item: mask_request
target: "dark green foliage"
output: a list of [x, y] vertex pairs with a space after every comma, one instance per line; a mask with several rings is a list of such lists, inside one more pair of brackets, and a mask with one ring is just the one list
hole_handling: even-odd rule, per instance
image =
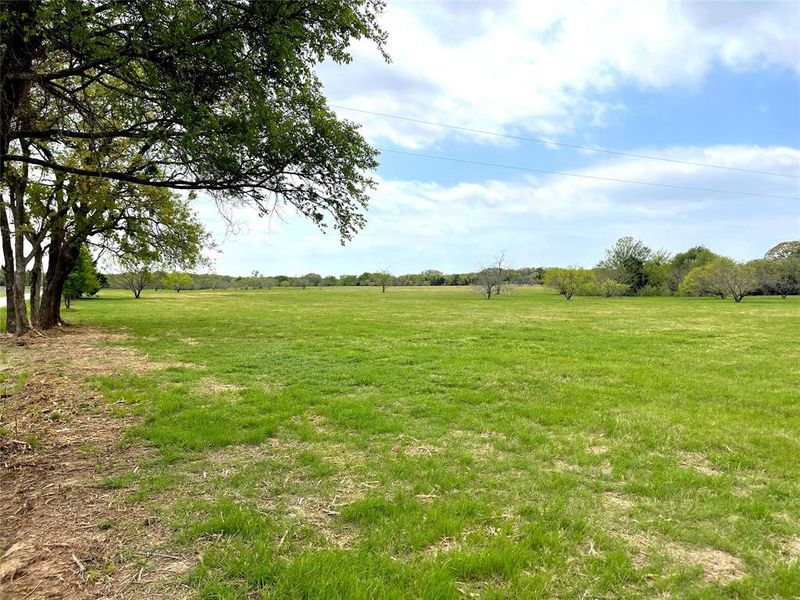
[[719, 256], [704, 246], [695, 246], [684, 252], [676, 254], [671, 261], [668, 276], [668, 285], [671, 292], [676, 292], [686, 276], [693, 268], [703, 266]]
[[71, 301], [86, 295], [94, 295], [102, 288], [90, 252], [84, 244], [80, 249], [78, 259], [69, 274], [66, 280], [63, 291], [63, 298], [66, 306], [70, 307]]
[[[209, 2], [197, 0], [114, 0], [100, 3], [88, 0], [3, 1], [0, 16], [3, 25], [0, 130], [4, 165], [25, 162], [63, 172], [180, 189], [203, 189], [224, 199], [249, 203], [264, 212], [272, 212], [279, 203], [288, 203], [323, 228], [328, 216], [345, 240], [363, 226], [367, 194], [373, 183], [367, 173], [376, 167], [376, 152], [365, 141], [354, 124], [338, 118], [328, 105], [315, 68], [325, 59], [345, 64], [351, 59], [347, 49], [354, 40], [369, 39], [382, 49], [385, 37], [376, 20], [383, 7], [381, 0], [263, 1]], [[93, 150], [88, 157], [75, 162], [57, 152], [60, 145], [76, 148], [90, 140]], [[28, 157], [16, 145], [27, 138], [39, 141]]]
[[655, 256], [654, 252], [642, 242], [631, 237], [627, 236], [620, 239], [611, 247], [606, 250], [605, 257], [597, 266], [610, 272], [613, 278], [622, 283], [629, 286], [634, 294], [648, 284], [648, 276], [645, 268], [647, 263]]

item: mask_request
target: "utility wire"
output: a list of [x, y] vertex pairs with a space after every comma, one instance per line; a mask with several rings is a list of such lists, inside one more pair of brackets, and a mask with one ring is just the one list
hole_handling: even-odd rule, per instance
[[773, 176], [789, 178], [800, 179], [800, 175], [790, 174], [713, 164], [648, 155], [612, 150], [604, 148], [559, 142], [538, 138], [507, 134], [495, 131], [472, 128], [430, 121], [397, 115], [378, 112], [337, 105], [330, 105], [334, 108], [365, 114], [461, 131], [479, 134], [531, 142], [621, 156], [631, 157], [710, 168]]
[[800, 196], [788, 196], [710, 188], [697, 187], [618, 178], [559, 171], [540, 169], [510, 165], [435, 155], [399, 150], [377, 148], [380, 153], [389, 153], [467, 164], [515, 170], [526, 172], [550, 174], [611, 182], [632, 184], [688, 191], [696, 191], [729, 194], [743, 196], [769, 198], [800, 201]]

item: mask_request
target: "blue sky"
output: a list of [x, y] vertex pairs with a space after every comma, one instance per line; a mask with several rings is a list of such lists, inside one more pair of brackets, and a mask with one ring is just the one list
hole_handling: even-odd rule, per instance
[[[389, 34], [389, 65], [368, 44], [355, 44], [351, 65], [322, 64], [319, 71], [331, 104], [472, 128], [677, 159], [800, 176], [800, 2], [782, 2], [452, 2], [433, 3], [391, 0], [381, 21]], [[323, 234], [288, 209], [269, 221], [246, 211], [235, 212], [236, 234], [230, 233], [211, 202], [200, 202], [200, 215], [222, 245], [215, 257], [215, 271], [232, 274], [262, 273], [294, 275], [313, 271], [334, 275], [388, 269], [397, 274], [435, 268], [450, 272], [475, 270], [503, 251], [515, 266], [592, 265], [618, 236], [635, 235], [653, 247], [677, 252], [699, 243], [738, 259], [755, 258], [777, 242], [800, 237], [800, 180], [583, 151], [473, 134], [337, 109], [341, 116], [363, 124], [364, 134], [375, 147], [501, 164], [692, 187], [733, 190], [791, 197], [776, 199], [668, 189], [470, 165], [384, 152], [364, 231], [343, 248], [334, 232]]]

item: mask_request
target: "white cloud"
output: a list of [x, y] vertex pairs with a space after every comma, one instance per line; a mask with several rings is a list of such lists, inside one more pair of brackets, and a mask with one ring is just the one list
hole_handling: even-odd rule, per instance
[[[324, 65], [320, 70], [332, 101], [340, 105], [486, 129], [534, 131], [541, 135], [558, 135], [584, 123], [602, 123], [606, 112], [621, 108], [608, 102], [604, 95], [627, 83], [644, 88], [696, 85], [716, 63], [737, 70], [774, 67], [800, 72], [800, 45], [797, 40], [800, 6], [795, 2], [672, 2], [665, 0], [635, 0], [624, 2], [448, 2], [444, 3], [390, 2], [382, 21], [389, 33], [388, 49], [394, 62], [385, 66], [376, 50], [366, 43], [355, 46], [355, 62], [343, 67]], [[413, 149], [429, 145], [448, 135], [461, 135], [443, 129], [342, 112], [365, 124], [365, 131], [372, 141], [388, 140]]]
[[[249, 229], [225, 244], [217, 266], [220, 272], [243, 274], [258, 268], [261, 272], [295, 274], [311, 271], [336, 274], [389, 268], [397, 272], [418, 271], [428, 267], [451, 271], [471, 270], [505, 248], [517, 265], [592, 264], [602, 255], [602, 249], [622, 235], [639, 236], [650, 245], [676, 251], [701, 243], [740, 259], [756, 257], [779, 240], [800, 237], [800, 201], [739, 196], [710, 192], [696, 192], [554, 175], [514, 175], [507, 179], [495, 178], [447, 185], [435, 182], [382, 180], [372, 197], [367, 228], [346, 247], [341, 247], [334, 233], [322, 237], [303, 217], [286, 213], [286, 222], [265, 230], [265, 221], [245, 212], [239, 214]], [[648, 181], [672, 185], [734, 190], [795, 197], [800, 193], [797, 180], [634, 158], [599, 158], [591, 167], [576, 172], [584, 175]], [[659, 154], [668, 158], [775, 172], [797, 172], [800, 150], [786, 147], [715, 146], [711, 147], [678, 147], [659, 150]], [[220, 232], [221, 224], [207, 209], [203, 220]], [[655, 153], [654, 149], [640, 149], [645, 153]]]

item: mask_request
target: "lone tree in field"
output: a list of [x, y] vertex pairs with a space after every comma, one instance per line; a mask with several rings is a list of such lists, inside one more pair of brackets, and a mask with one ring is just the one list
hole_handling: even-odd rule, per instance
[[386, 269], [384, 269], [375, 273], [375, 280], [377, 284], [381, 286], [382, 293], [385, 293], [387, 287], [392, 285], [394, 278], [390, 271]]
[[[363, 227], [368, 193], [375, 183], [368, 173], [377, 166], [377, 152], [367, 144], [354, 123], [338, 118], [327, 103], [316, 68], [324, 59], [344, 64], [350, 60], [349, 47], [354, 40], [372, 41], [382, 52], [386, 36], [376, 22], [384, 3], [380, 0], [259, 1], [147, 0], [21, 0], [0, 2], [0, 185], [0, 229], [8, 289], [9, 309], [15, 317], [14, 328], [20, 334], [29, 326], [23, 294], [26, 265], [25, 235], [32, 234], [28, 226], [34, 211], [27, 201], [26, 182], [43, 180], [63, 189], [82, 179], [114, 181], [121, 187], [139, 186], [205, 191], [227, 206], [251, 205], [262, 213], [273, 213], [286, 204], [324, 228], [332, 223], [344, 243]], [[78, 257], [77, 247], [50, 243], [49, 261], [67, 274]], [[46, 232], [34, 242], [43, 246], [57, 238], [58, 233]], [[57, 319], [49, 318], [41, 327], [55, 326]]]
[[182, 273], [174, 272], [166, 275], [164, 283], [166, 287], [173, 289], [178, 293], [183, 290], [192, 288], [194, 284], [193, 277], [187, 273]]
[[490, 266], [482, 268], [475, 276], [474, 285], [474, 289], [489, 301], [492, 297], [500, 294], [505, 283], [508, 273], [508, 265], [503, 252], [494, 261]]
[[693, 293], [701, 295], [716, 295], [723, 298], [730, 295], [737, 304], [745, 297], [756, 291], [760, 287], [755, 263], [739, 263], [727, 257], [720, 257], [700, 267], [696, 267], [688, 273], [684, 282], [683, 290], [688, 293]]
[[544, 277], [544, 284], [555, 289], [559, 294], [563, 295], [566, 300], [570, 300], [574, 295], [584, 290], [592, 281], [592, 276], [590, 272], [585, 269], [577, 267], [571, 267], [569, 268], [551, 268], [546, 270]]
[[131, 258], [124, 258], [119, 261], [122, 271], [119, 276], [120, 283], [123, 288], [133, 292], [135, 299], [140, 298], [141, 292], [152, 282], [152, 275], [150, 263]]
[[785, 300], [789, 295], [797, 293], [800, 289], [800, 258], [790, 257], [781, 259], [761, 259], [754, 262], [755, 274], [759, 283], [771, 293], [779, 295]]

